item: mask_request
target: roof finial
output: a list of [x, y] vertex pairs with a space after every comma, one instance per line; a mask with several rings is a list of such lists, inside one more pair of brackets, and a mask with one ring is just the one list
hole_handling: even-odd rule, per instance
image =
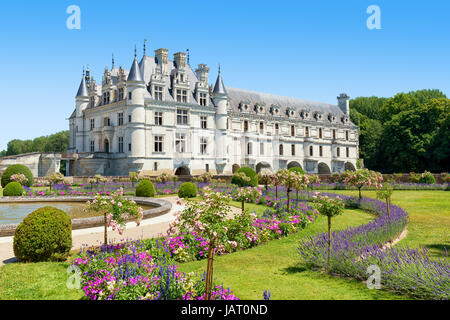
[[145, 39], [144, 38], [144, 43], [143, 54], [144, 58], [146, 55], [146, 42], [149, 40]]
[[112, 54], [112, 55], [112, 68], [113, 70], [115, 65], [114, 54]]
[[188, 49], [190, 48], [186, 49], [187, 53], [187, 64], [190, 65], [190, 49]]
[[83, 66], [83, 69], [82, 74], [84, 78], [85, 75], [85, 66]]
[[136, 59], [137, 55], [137, 51], [136, 46], [135, 44], [134, 52], [134, 56]]
[[220, 76], [221, 72], [221, 67], [219, 62], [218, 69], [218, 73]]

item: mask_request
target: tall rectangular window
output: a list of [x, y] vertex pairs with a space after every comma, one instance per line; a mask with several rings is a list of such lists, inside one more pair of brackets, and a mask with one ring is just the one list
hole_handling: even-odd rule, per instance
[[123, 113], [118, 113], [118, 125], [121, 126], [123, 125]]
[[104, 126], [110, 126], [111, 122], [110, 124], [110, 118], [109, 117], [105, 117], [104, 120]]
[[291, 152], [292, 156], [295, 156], [295, 144], [292, 144], [291, 147]]
[[187, 102], [187, 90], [185, 90], [177, 89], [176, 92], [176, 98], [177, 102]]
[[319, 128], [318, 133], [319, 138], [322, 139], [322, 128]]
[[161, 86], [154, 86], [154, 99], [157, 100], [162, 101], [163, 99], [163, 87]]
[[95, 152], [95, 149], [94, 142], [92, 139], [90, 142], [90, 152]]
[[208, 172], [209, 172], [209, 164], [205, 164], [205, 171]]
[[200, 141], [200, 152], [202, 155], [207, 154], [207, 139], [205, 138], [201, 138]]
[[262, 122], [260, 122], [259, 127], [261, 135], [262, 134], [264, 133], [264, 123]]
[[120, 101], [124, 99], [124, 88], [119, 88], [118, 93], [118, 100]]
[[156, 162], [154, 162], [154, 171], [157, 171], [158, 169], [158, 163]]
[[322, 157], [323, 155], [323, 147], [321, 146], [319, 146], [319, 156]]
[[201, 128], [203, 129], [207, 129], [207, 118], [206, 116], [202, 116], [200, 117], [201, 123]]
[[132, 148], [131, 142], [129, 145], [128, 143], [128, 151], [131, 152]]
[[340, 147], [337, 147], [336, 152], [337, 157], [340, 157]]
[[95, 107], [95, 97], [90, 97], [90, 106], [91, 108]]
[[199, 93], [199, 104], [202, 106], [206, 106], [207, 104], [207, 94], [205, 93]]
[[123, 153], [123, 137], [118, 137], [118, 151], [119, 153]]
[[186, 152], [186, 138], [185, 134], [179, 133], [177, 133], [176, 136], [175, 147], [176, 145], [176, 150], [178, 153], [182, 153]]
[[130, 115], [128, 115], [128, 122], [132, 122], [132, 116]]
[[247, 155], [252, 155], [252, 143], [250, 142], [248, 143], [247, 144]]
[[95, 119], [90, 119], [90, 130], [92, 131], [95, 127]]
[[295, 136], [295, 126], [292, 125], [291, 128], [291, 136]]
[[349, 132], [347, 129], [346, 134], [346, 139], [348, 142], [349, 138]]
[[163, 123], [163, 116], [162, 112], [156, 111], [155, 112], [155, 125], [161, 126]]
[[310, 146], [309, 151], [309, 155], [312, 156], [313, 156], [313, 146]]
[[333, 140], [337, 139], [336, 138], [336, 131], [334, 128], [332, 131]]
[[178, 109], [177, 112], [177, 124], [180, 125], [187, 125], [188, 123], [188, 111], [186, 110]]
[[244, 122], [244, 132], [247, 132], [248, 130], [248, 122], [246, 119]]
[[305, 127], [305, 136], [308, 137], [309, 137], [309, 127]]
[[346, 147], [346, 157], [349, 158], [349, 147]]
[[277, 122], [275, 125], [275, 134], [279, 134], [279, 125]]
[[163, 136], [154, 136], [154, 152], [158, 152], [159, 153], [163, 152]]
[[281, 143], [279, 146], [279, 155], [282, 156], [283, 154], [283, 146]]

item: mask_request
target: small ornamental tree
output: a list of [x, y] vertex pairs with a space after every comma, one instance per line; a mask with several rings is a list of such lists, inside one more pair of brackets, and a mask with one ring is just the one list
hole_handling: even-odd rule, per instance
[[383, 179], [381, 173], [374, 171], [366, 169], [361, 169], [354, 171], [344, 171], [340, 177], [341, 181], [349, 185], [352, 185], [358, 188], [360, 201], [362, 197], [361, 192], [361, 188], [365, 186], [369, 187], [374, 185], [377, 189], [381, 188]]
[[320, 181], [320, 177], [318, 175], [312, 174], [308, 176], [309, 180], [308, 178], [308, 186], [312, 191], [313, 189], [313, 184], [315, 183], [319, 183]]
[[297, 174], [294, 181], [293, 187], [296, 191], [297, 208], [299, 199], [298, 194], [299, 196], [299, 191], [302, 190], [306, 189], [308, 185], [310, 182], [310, 176], [306, 174], [302, 174], [298, 173]]
[[47, 179], [49, 183], [50, 191], [52, 190], [52, 185], [58, 184], [59, 183], [63, 183], [64, 181], [64, 176], [60, 172], [56, 172], [47, 177]]
[[102, 176], [103, 175], [98, 174], [94, 176], [94, 178], [96, 182], [97, 186], [98, 185], [101, 183], [103, 184], [103, 190], [105, 190], [105, 183], [108, 181], [107, 178]]
[[290, 208], [290, 193], [291, 191], [294, 187], [296, 183], [298, 174], [297, 173], [293, 171], [289, 171], [288, 169], [283, 169], [279, 171], [278, 170], [277, 175], [279, 183], [287, 188], [287, 211], [289, 214]]
[[328, 222], [328, 255], [327, 259], [329, 264], [331, 248], [331, 222], [332, 217], [339, 215], [343, 212], [344, 207], [344, 203], [339, 197], [331, 198], [327, 196], [323, 196], [316, 192], [313, 197], [313, 201], [316, 205], [318, 212], [323, 215], [327, 216]]
[[256, 187], [242, 187], [237, 190], [238, 194], [237, 195], [237, 201], [241, 201], [241, 205], [242, 213], [244, 212], [245, 208], [245, 202], [248, 202], [255, 201], [261, 197], [262, 195], [261, 189], [260, 189]]
[[214, 253], [217, 247], [218, 241], [220, 239], [226, 238], [227, 232], [225, 226], [225, 222], [231, 211], [230, 202], [231, 198], [230, 195], [218, 192], [214, 192], [208, 187], [203, 188], [203, 197], [204, 201], [188, 201], [182, 212], [177, 217], [174, 222], [169, 225], [168, 235], [177, 233], [175, 229], [177, 227], [180, 233], [190, 233], [194, 232], [203, 238], [208, 239], [209, 244], [206, 280], [206, 299], [210, 301], [211, 295], [211, 288], [213, 281], [213, 265]]
[[384, 184], [383, 187], [376, 192], [377, 198], [382, 199], [386, 201], [387, 211], [388, 216], [390, 219], [390, 209], [391, 197], [393, 193], [393, 188], [391, 184]]
[[271, 183], [274, 187], [275, 185], [275, 198], [278, 198], [278, 186], [280, 185], [280, 181], [279, 178], [278, 173], [273, 173], [271, 176]]
[[272, 184], [272, 174], [270, 171], [266, 170], [262, 170], [262, 171], [258, 173], [258, 180], [260, 184], [264, 185], [266, 190], [268, 189], [268, 185]]
[[126, 220], [131, 216], [135, 218], [138, 227], [143, 217], [143, 209], [137, 205], [135, 201], [126, 199], [123, 196], [123, 190], [120, 189], [110, 197], [104, 197], [100, 195], [96, 196], [94, 200], [87, 202], [87, 207], [98, 212], [102, 212], [104, 216], [104, 239], [105, 247], [108, 243], [107, 239], [107, 228], [111, 227], [113, 231], [117, 229], [120, 235], [122, 235], [125, 225]]

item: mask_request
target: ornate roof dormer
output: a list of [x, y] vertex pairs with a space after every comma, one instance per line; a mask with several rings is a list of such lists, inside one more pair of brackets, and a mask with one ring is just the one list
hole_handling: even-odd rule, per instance
[[295, 113], [296, 109], [292, 107], [288, 107], [286, 110], [286, 115], [291, 118], [295, 118]]
[[256, 103], [254, 106], [254, 111], [258, 114], [264, 114], [265, 110], [265, 104], [263, 103]]
[[279, 116], [281, 113], [281, 107], [279, 106], [280, 105], [272, 104], [270, 109], [270, 113], [274, 116]]

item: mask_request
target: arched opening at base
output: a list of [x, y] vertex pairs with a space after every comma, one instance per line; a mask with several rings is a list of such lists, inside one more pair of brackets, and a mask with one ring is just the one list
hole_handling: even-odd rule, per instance
[[190, 171], [188, 167], [183, 166], [178, 168], [175, 171], [175, 175], [180, 176], [190, 175]]
[[262, 171], [264, 169], [271, 170], [271, 167], [269, 163], [265, 162], [261, 162], [256, 165], [256, 173], [258, 173]]
[[328, 165], [324, 163], [319, 163], [318, 166], [318, 174], [331, 174], [331, 171]]
[[289, 169], [295, 167], [299, 167], [303, 169], [301, 165], [296, 161], [292, 161], [288, 163], [287, 168]]
[[345, 170], [352, 171], [356, 171], [356, 169], [354, 165], [350, 162], [346, 162], [345, 165]]

